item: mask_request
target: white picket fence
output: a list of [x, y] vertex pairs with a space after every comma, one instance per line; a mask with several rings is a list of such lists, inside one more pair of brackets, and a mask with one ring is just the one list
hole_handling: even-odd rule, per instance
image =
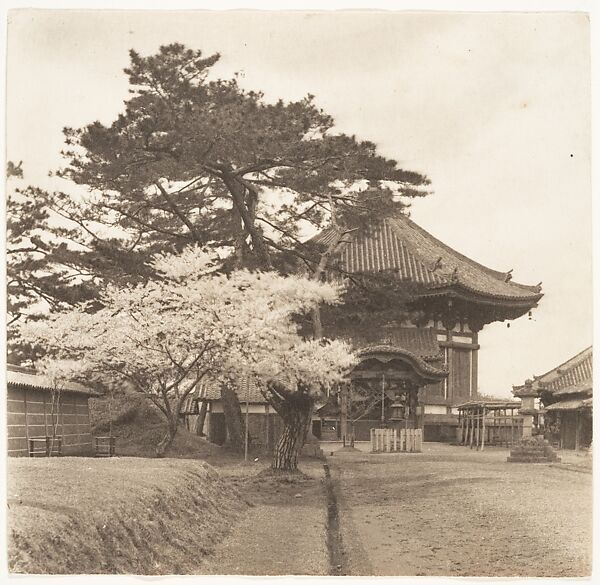
[[371, 452], [421, 452], [422, 448], [422, 429], [388, 429], [370, 429], [371, 443]]

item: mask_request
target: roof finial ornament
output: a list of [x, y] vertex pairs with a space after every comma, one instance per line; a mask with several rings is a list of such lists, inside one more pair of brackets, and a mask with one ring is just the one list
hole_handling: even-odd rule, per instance
[[505, 275], [504, 282], [508, 282], [512, 279], [512, 275], [513, 269], [511, 268]]
[[537, 289], [537, 292], [540, 292], [542, 288], [542, 281], [540, 281], [536, 286], [535, 284], [535, 289]]
[[435, 262], [431, 268], [432, 271], [434, 272], [438, 269], [442, 267], [442, 256], [440, 256]]

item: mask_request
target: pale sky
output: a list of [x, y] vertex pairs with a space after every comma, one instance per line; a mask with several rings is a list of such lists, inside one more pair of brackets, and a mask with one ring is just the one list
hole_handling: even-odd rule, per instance
[[208, 53], [220, 51], [219, 75], [227, 77], [238, 70], [246, 87], [264, 90], [267, 99], [297, 99], [311, 92], [341, 130], [375, 142], [383, 154], [400, 161], [404, 168], [424, 172], [431, 178], [434, 194], [413, 204], [412, 218], [439, 239], [475, 260], [500, 271], [513, 270], [514, 281], [529, 284], [543, 283], [544, 297], [532, 317], [485, 327], [481, 335], [479, 391], [509, 397], [511, 387], [564, 361], [592, 343], [592, 249], [590, 163], [590, 60], [588, 18], [582, 14], [304, 13], [199, 12], [23, 11], [10, 13], [7, 74], [7, 159], [23, 162], [27, 184], [58, 187], [46, 174], [59, 166], [63, 126], [81, 126], [96, 120], [112, 122], [127, 96], [126, 66], [130, 47], [149, 55], [162, 44], [180, 42]]

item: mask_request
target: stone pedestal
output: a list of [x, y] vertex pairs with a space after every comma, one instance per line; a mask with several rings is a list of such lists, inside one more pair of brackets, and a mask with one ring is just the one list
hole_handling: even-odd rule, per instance
[[554, 451], [548, 441], [539, 436], [535, 436], [522, 439], [511, 451], [509, 457], [507, 457], [507, 462], [522, 463], [547, 463], [560, 462], [560, 459]]

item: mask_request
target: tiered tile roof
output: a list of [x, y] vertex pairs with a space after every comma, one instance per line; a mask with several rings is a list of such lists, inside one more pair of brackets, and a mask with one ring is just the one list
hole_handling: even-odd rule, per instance
[[[362, 228], [346, 235], [337, 259], [339, 270], [352, 274], [386, 272], [396, 275], [399, 280], [408, 280], [423, 286], [431, 293], [442, 293], [452, 288], [459, 288], [481, 296], [494, 299], [498, 302], [518, 302], [534, 306], [542, 296], [540, 285], [534, 286], [520, 284], [511, 280], [510, 272], [499, 272], [486, 267], [457, 252], [434, 237], [403, 214], [377, 222], [366, 228]], [[319, 244], [327, 245], [335, 235], [333, 229], [326, 229], [310, 241]]]

